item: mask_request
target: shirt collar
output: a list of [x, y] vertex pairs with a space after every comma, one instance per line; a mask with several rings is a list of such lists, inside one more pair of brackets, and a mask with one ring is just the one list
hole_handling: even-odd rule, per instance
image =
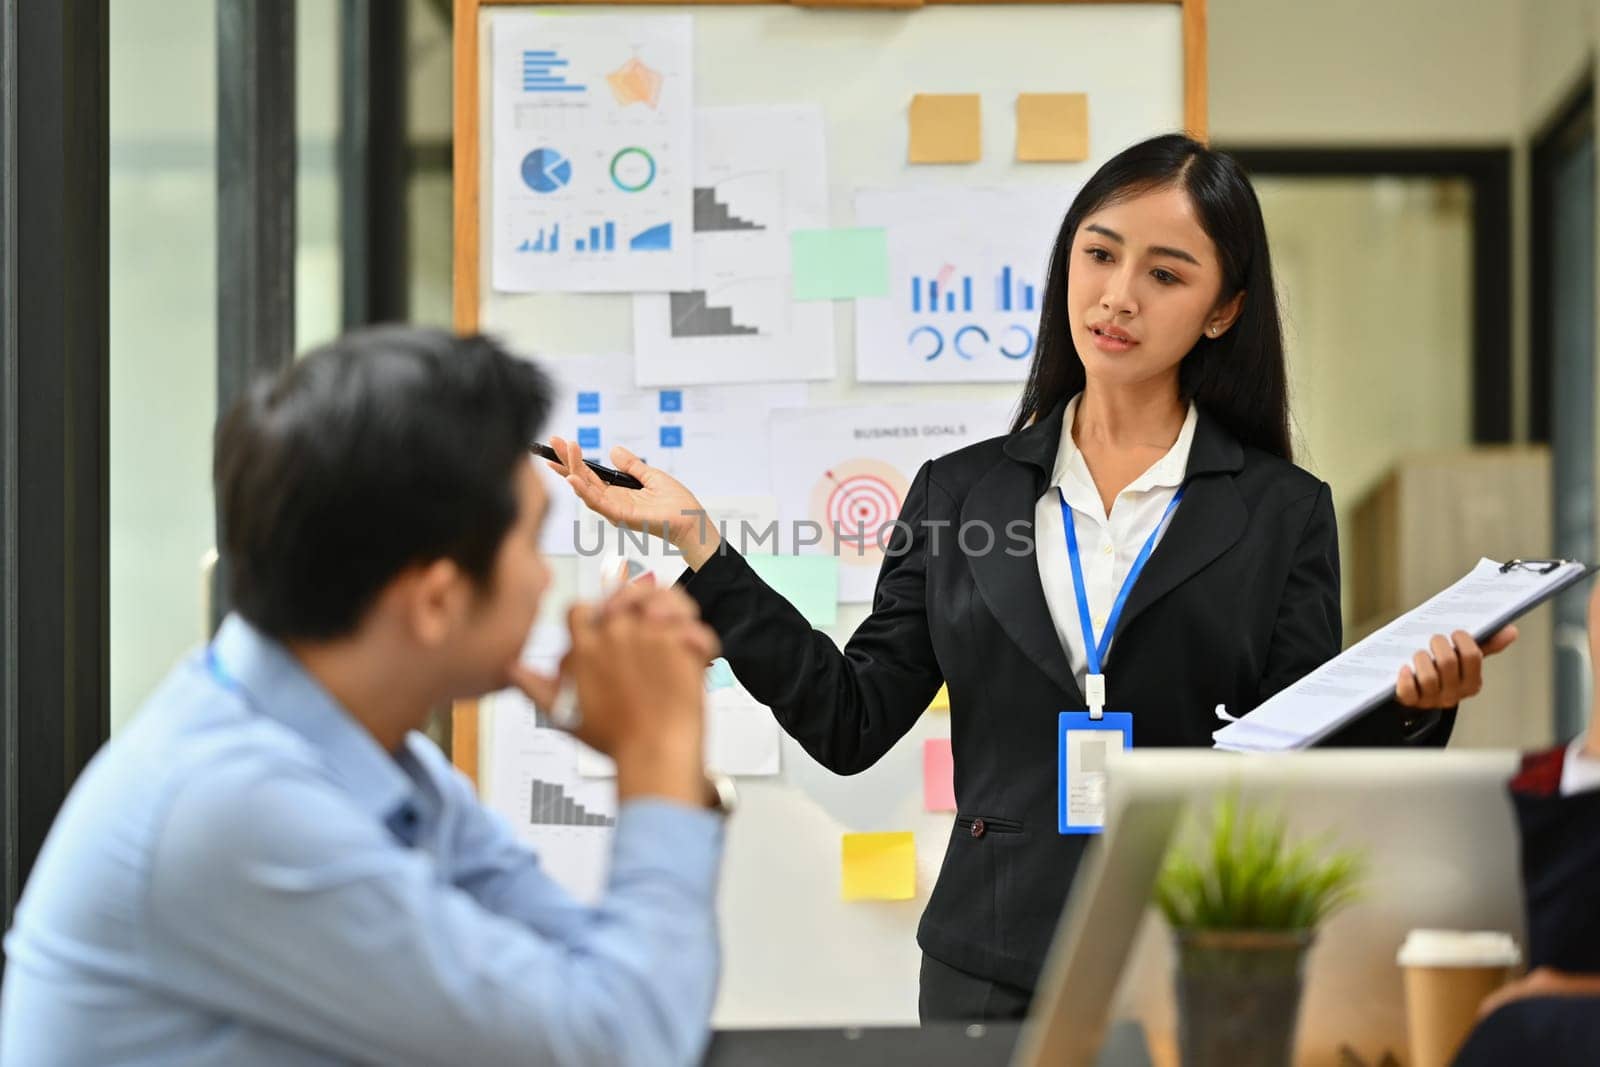
[[286, 648], [237, 615], [228, 616], [219, 629], [208, 654], [218, 682], [240, 695], [252, 713], [268, 717], [305, 738], [319, 753], [324, 763], [362, 808], [381, 821], [391, 816], [404, 804], [425, 801], [416, 781], [395, 757], [386, 751], [300, 664]]
[[[1198, 409], [1191, 400], [1177, 439], [1167, 453], [1127, 486], [1124, 492], [1140, 492], [1158, 488], [1176, 488], [1182, 485], [1186, 475], [1198, 420]], [[1079, 400], [1080, 394], [1069, 401], [1062, 416], [1057, 454], [1050, 484], [1059, 487], [1070, 480], [1081, 481], [1094, 490], [1092, 477], [1071, 433]]]

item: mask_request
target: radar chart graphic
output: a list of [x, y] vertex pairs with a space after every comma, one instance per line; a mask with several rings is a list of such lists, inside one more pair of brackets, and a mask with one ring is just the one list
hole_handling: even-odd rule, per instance
[[826, 471], [813, 488], [810, 500], [810, 517], [824, 528], [822, 547], [831, 549], [837, 532], [840, 559], [843, 564], [877, 567], [881, 563], [883, 552], [879, 542], [886, 544], [891, 534], [883, 529], [898, 517], [909, 484], [900, 471], [884, 461], [870, 458], [856, 458], [836, 464]]

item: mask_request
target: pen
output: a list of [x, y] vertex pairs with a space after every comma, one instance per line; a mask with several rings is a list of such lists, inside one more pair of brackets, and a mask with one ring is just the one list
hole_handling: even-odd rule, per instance
[[[642, 489], [643, 485], [636, 477], [603, 465], [585, 458], [584, 463], [606, 484], [632, 490]], [[547, 460], [565, 465], [564, 461], [550, 446], [540, 443], [535, 443], [529, 446], [533, 452]]]

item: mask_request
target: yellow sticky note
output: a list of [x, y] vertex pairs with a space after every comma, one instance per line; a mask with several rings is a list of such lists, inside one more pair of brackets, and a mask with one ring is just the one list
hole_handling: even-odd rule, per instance
[[910, 105], [909, 163], [965, 163], [978, 161], [981, 157], [981, 134], [979, 96], [975, 94], [915, 94]]
[[942, 684], [939, 690], [928, 707], [927, 711], [941, 712], [939, 711], [948, 712], [950, 709], [950, 699], [947, 686]]
[[1023, 93], [1018, 95], [1016, 105], [1017, 134], [1016, 160], [1020, 162], [1066, 162], [1086, 160], [1089, 156], [1088, 95], [1080, 93]]
[[914, 834], [910, 832], [882, 832], [878, 833], [848, 833], [843, 836], [841, 894], [844, 900], [909, 900], [916, 896], [916, 859]]

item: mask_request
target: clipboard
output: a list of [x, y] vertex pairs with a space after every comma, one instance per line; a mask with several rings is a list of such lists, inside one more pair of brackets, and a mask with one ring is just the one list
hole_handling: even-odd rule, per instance
[[1600, 571], [1600, 565], [1565, 559], [1517, 559], [1507, 561], [1500, 565], [1500, 573], [1505, 574], [1521, 571], [1543, 574], [1550, 574], [1563, 567], [1572, 568], [1528, 604], [1487, 625], [1482, 632], [1472, 631], [1475, 640], [1482, 642], [1530, 611]]
[[1435, 634], [1466, 630], [1480, 643], [1536, 607], [1597, 572], [1598, 567], [1571, 559], [1515, 559], [1502, 563], [1484, 558], [1463, 578], [1304, 676], [1247, 714], [1232, 720], [1212, 734], [1215, 748], [1244, 752], [1279, 752], [1310, 747], [1392, 698], [1395, 673]]

